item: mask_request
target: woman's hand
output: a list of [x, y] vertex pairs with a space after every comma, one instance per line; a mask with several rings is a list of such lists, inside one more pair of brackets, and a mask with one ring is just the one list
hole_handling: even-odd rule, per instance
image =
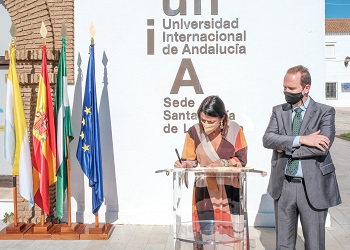
[[187, 161], [182, 161], [182, 163], [181, 163], [178, 161], [177, 160], [174, 164], [174, 167], [177, 168], [193, 168], [193, 166], [191, 162]]

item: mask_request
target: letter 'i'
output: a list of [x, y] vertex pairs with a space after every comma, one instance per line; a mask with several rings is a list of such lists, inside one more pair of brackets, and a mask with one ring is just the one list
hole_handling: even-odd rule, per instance
[[[154, 30], [153, 28], [151, 29], [147, 29], [147, 55], [154, 55]], [[147, 19], [147, 26], [154, 26], [154, 19]]]

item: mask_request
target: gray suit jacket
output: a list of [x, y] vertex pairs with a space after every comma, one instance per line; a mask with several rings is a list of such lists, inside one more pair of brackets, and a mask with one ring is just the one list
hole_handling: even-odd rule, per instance
[[[280, 198], [283, 183], [288, 156], [283, 151], [288, 151], [292, 152], [292, 157], [301, 159], [301, 163], [305, 182], [306, 193], [311, 205], [317, 209], [325, 209], [340, 204], [341, 200], [335, 173], [335, 168], [333, 164], [329, 150], [323, 152], [319, 149], [302, 145], [297, 148], [292, 148], [294, 137], [292, 134], [292, 108], [290, 104], [285, 103], [274, 107], [270, 121], [263, 137], [263, 144], [265, 148], [273, 149], [271, 164], [271, 173], [268, 187], [268, 191], [272, 198], [276, 200]], [[311, 99], [303, 119], [300, 135], [307, 135], [315, 132], [321, 129], [321, 134], [327, 136], [330, 140], [330, 147], [333, 142], [335, 135], [335, 126], [334, 122], [335, 116], [335, 111], [333, 107], [318, 103]], [[276, 152], [283, 149], [282, 153]]]

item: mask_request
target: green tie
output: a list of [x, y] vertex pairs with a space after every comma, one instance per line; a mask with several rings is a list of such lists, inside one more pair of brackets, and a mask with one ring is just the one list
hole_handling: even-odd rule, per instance
[[[301, 108], [297, 107], [294, 111], [296, 112], [294, 118], [293, 117], [292, 130], [292, 134], [293, 136], [297, 136], [299, 135], [300, 127], [301, 129], [302, 119], [301, 112], [303, 111]], [[294, 159], [290, 158], [288, 159], [287, 168], [287, 174], [294, 176], [297, 172], [298, 171], [299, 159]]]

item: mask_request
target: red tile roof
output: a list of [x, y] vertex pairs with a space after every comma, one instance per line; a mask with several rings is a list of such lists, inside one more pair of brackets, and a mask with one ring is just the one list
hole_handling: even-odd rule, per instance
[[325, 33], [350, 33], [350, 18], [331, 18], [329, 19], [325, 19]]

